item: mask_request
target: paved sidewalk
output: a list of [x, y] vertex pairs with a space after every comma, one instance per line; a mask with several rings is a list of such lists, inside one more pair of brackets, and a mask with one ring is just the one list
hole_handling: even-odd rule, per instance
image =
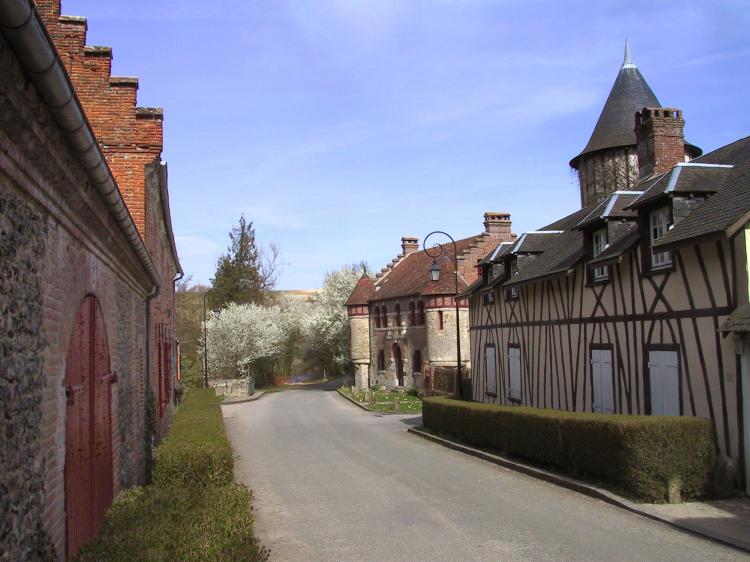
[[678, 504], [653, 504], [635, 503], [612, 492], [575, 479], [487, 452], [444, 437], [439, 437], [416, 427], [408, 429], [411, 433], [450, 448], [507, 468], [535, 477], [604, 501], [627, 510], [733, 547], [750, 552], [750, 499], [744, 498], [706, 502], [694, 502]]

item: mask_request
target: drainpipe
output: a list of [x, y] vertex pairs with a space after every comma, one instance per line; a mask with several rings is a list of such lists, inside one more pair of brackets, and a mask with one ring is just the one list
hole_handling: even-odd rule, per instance
[[150, 256], [139, 234], [79, 101], [69, 76], [48, 33], [30, 0], [0, 0], [0, 30], [32, 82], [56, 123], [62, 131], [93, 185], [150, 277], [153, 286], [159, 286], [160, 280]]

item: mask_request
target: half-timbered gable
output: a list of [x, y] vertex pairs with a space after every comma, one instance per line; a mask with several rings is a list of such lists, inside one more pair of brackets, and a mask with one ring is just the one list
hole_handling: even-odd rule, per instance
[[687, 162], [681, 111], [673, 108], [645, 107], [632, 116], [636, 129], [639, 178], [626, 189], [611, 190], [574, 213], [539, 230], [521, 235], [516, 243], [499, 245], [480, 265], [481, 278], [462, 295], [470, 299], [471, 359], [474, 365], [473, 394], [475, 401], [600, 413], [705, 416], [713, 421], [716, 451], [728, 466], [747, 466], [747, 395], [740, 392], [750, 366], [741, 344], [748, 334], [748, 229], [750, 214], [750, 136]]

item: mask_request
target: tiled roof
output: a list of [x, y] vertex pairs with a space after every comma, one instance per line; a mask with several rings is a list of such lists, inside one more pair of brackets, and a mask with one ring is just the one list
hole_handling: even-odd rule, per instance
[[699, 162], [722, 164], [733, 164], [734, 167], [725, 172], [726, 176], [717, 193], [711, 196], [677, 224], [654, 245], [659, 246], [677, 245], [698, 238], [723, 233], [737, 221], [750, 211], [750, 137], [746, 137], [701, 158]]
[[[434, 283], [430, 277], [428, 269], [434, 260], [423, 251], [414, 252], [404, 257], [393, 265], [392, 269], [375, 282], [375, 289], [369, 301], [376, 301], [414, 295], [454, 294], [456, 290], [455, 285], [455, 273], [452, 243], [444, 244], [446, 255], [437, 260], [442, 269], [439, 281]], [[456, 240], [456, 248], [459, 256], [478, 243], [482, 235]], [[459, 291], [463, 291], [467, 286], [465, 280], [459, 275]]]
[[374, 292], [374, 282], [367, 274], [363, 274], [361, 278], [358, 281], [352, 293], [346, 303], [346, 306], [361, 305], [367, 305], [369, 299]]

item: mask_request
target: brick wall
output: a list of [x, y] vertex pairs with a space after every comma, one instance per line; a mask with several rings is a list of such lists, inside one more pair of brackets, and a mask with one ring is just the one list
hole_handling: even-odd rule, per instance
[[664, 173], [672, 168], [679, 162], [685, 162], [684, 119], [680, 110], [672, 108], [646, 108], [635, 114], [635, 130], [637, 141], [637, 149], [639, 164], [639, 178], [646, 178]]
[[84, 296], [93, 294], [100, 303], [112, 366], [120, 379], [112, 388], [114, 490], [144, 481], [143, 407], [146, 293], [153, 287], [147, 272], [105, 206], [8, 47], [0, 37], [0, 253], [3, 269], [1, 296], [5, 295], [1, 353], [9, 353], [13, 359], [0, 358], [0, 421], [4, 437], [0, 450], [0, 535], [3, 539], [2, 560], [61, 559], [65, 551], [65, 363], [74, 320]]

